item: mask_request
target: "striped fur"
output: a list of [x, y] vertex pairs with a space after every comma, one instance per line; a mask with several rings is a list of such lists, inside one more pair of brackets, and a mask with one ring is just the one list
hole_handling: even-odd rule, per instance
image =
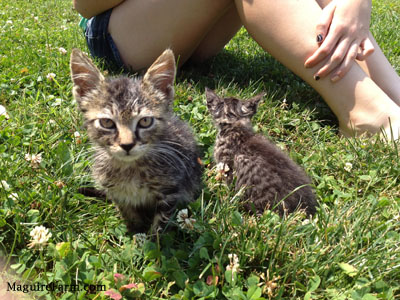
[[79, 50], [73, 49], [71, 56], [71, 74], [74, 85], [73, 94], [83, 115], [89, 138], [94, 145], [93, 168], [92, 172], [95, 180], [118, 207], [127, 222], [128, 229], [132, 232], [146, 232], [151, 228], [155, 230], [167, 222], [178, 205], [187, 203], [197, 198], [201, 188], [201, 167], [198, 162], [199, 153], [191, 129], [173, 113], [172, 105], [174, 97], [175, 58], [171, 50], [166, 50], [147, 71], [143, 78], [130, 78], [123, 76], [116, 78], [105, 78], [88, 57]]
[[256, 112], [259, 101], [263, 98], [263, 93], [245, 102], [235, 98], [219, 98], [212, 90], [206, 89], [207, 107], [219, 130], [214, 150], [214, 157], [217, 162], [228, 166], [227, 179], [228, 183], [234, 182], [232, 177], [236, 177], [235, 187], [237, 191], [244, 188], [243, 204], [244, 208], [261, 215], [265, 209], [275, 209], [281, 214], [299, 209], [304, 209], [308, 215], [315, 214], [317, 203], [310, 185], [311, 181], [300, 167], [295, 164], [287, 155], [263, 136], [253, 132], [251, 118]]

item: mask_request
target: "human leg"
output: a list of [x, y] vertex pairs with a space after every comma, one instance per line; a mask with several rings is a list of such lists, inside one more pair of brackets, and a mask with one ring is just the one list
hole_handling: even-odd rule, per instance
[[233, 1], [230, 6], [225, 13], [214, 25], [203, 39], [196, 49], [193, 53], [190, 59], [195, 62], [202, 62], [209, 58], [218, 54], [223, 47], [227, 44], [242, 26], [242, 23], [239, 16], [235, 5]]
[[[357, 61], [357, 62], [370, 78], [398, 105], [400, 106], [400, 78], [387, 59], [371, 33], [370, 32], [369, 37], [371, 41], [375, 51], [364, 60], [362, 61]], [[316, 0], [322, 9], [329, 4], [332, 0]]]
[[314, 80], [313, 75], [324, 62], [310, 69], [304, 68], [304, 62], [318, 47], [315, 38], [315, 27], [321, 14], [321, 7], [313, 0], [296, 1], [292, 0], [279, 1], [269, 0], [235, 0], [238, 11], [244, 25], [250, 34], [264, 49], [311, 85], [324, 99], [338, 118], [341, 131], [346, 135], [365, 132], [376, 133], [380, 131], [381, 127], [390, 135], [390, 123], [394, 126], [395, 138], [397, 138], [400, 125], [400, 109], [380, 87], [374, 83], [358, 64], [354, 62], [348, 74], [338, 82], [333, 83], [328, 79]]
[[[227, 19], [222, 18], [227, 14], [232, 16], [232, 0], [198, 0], [194, 1], [178, 0], [162, 1], [164, 0], [142, 1], [127, 0], [113, 9], [110, 20], [109, 30], [125, 64], [135, 70], [139, 70], [148, 67], [159, 54], [167, 47], [171, 47], [179, 58], [180, 65], [195, 53], [198, 59], [204, 59], [212, 53], [223, 47], [224, 42], [229, 40], [240, 27], [239, 17], [227, 23], [224, 29], [218, 26], [219, 31], [212, 34], [214, 26]], [[208, 45], [205, 44], [208, 39]], [[212, 41], [216, 43], [211, 45]]]
[[376, 42], [371, 33], [369, 38], [371, 39], [375, 49], [374, 53], [369, 56], [366, 60], [362, 61], [358, 61], [358, 63], [368, 75], [399, 107], [400, 105], [400, 78], [387, 59], [379, 46]]

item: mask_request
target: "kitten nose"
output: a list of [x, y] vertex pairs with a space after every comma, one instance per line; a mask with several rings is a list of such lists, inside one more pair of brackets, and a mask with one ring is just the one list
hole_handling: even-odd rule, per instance
[[134, 147], [135, 143], [130, 143], [128, 144], [122, 144], [119, 146], [127, 152], [127, 153]]

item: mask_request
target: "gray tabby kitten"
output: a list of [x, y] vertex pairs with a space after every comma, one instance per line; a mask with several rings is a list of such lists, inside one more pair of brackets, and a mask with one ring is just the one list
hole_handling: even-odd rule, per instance
[[236, 178], [236, 191], [244, 186], [245, 209], [261, 214], [267, 209], [277, 209], [281, 215], [287, 212], [292, 212], [299, 208], [305, 210], [308, 215], [315, 214], [317, 203], [310, 185], [310, 181], [302, 169], [298, 166], [285, 154], [263, 136], [253, 132], [251, 121], [252, 116], [256, 113], [258, 102], [263, 98], [264, 93], [246, 101], [233, 98], [220, 98], [211, 90], [206, 88], [207, 107], [219, 130], [214, 150], [214, 156], [216, 161], [227, 165], [229, 169], [227, 176], [228, 184], [232, 182], [234, 174]]
[[201, 187], [201, 169], [197, 146], [190, 128], [173, 113], [172, 105], [174, 97], [175, 58], [171, 50], [167, 50], [155, 61], [142, 78], [130, 78], [122, 76], [118, 78], [105, 78], [88, 57], [75, 48], [71, 55], [70, 65], [73, 84], [73, 94], [83, 115], [89, 138], [94, 145], [94, 161], [92, 170], [94, 179], [105, 191], [106, 195], [114, 201], [126, 221], [129, 232], [147, 232], [151, 227], [153, 232], [166, 223], [179, 205], [193, 201], [198, 197]]

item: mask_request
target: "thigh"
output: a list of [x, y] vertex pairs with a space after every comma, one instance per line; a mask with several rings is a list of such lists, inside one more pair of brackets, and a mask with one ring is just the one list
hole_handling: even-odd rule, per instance
[[304, 67], [304, 62], [318, 47], [316, 40], [316, 27], [321, 16], [322, 10], [318, 3], [314, 0], [283, 0], [279, 1], [273, 0], [235, 0], [238, 11], [244, 25], [254, 39], [267, 51], [313, 87], [322, 96], [338, 118], [340, 126], [344, 133], [351, 135], [354, 131], [375, 133], [379, 131], [380, 127], [388, 128], [388, 116], [393, 120], [398, 120], [399, 108], [387, 95], [364, 71], [356, 62], [352, 63], [349, 71], [344, 78], [333, 84], [327, 77], [320, 80], [314, 80], [313, 76], [323, 62], [316, 66], [308, 69]]
[[245, 27], [253, 38], [268, 52], [292, 70], [299, 75], [309, 77], [303, 79], [313, 79], [312, 73], [304, 68], [304, 63], [307, 58], [318, 49], [318, 45], [316, 41], [316, 25], [321, 15], [322, 10], [318, 3], [314, 0], [283, 0], [279, 1], [273, 0], [236, 0], [237, 9]]
[[192, 1], [182, 0], [127, 0], [113, 9], [110, 20], [109, 27], [109, 31], [120, 53], [122, 59], [125, 64], [136, 70], [148, 67], [160, 53], [168, 47], [172, 48], [179, 59], [181, 63], [188, 59], [214, 25], [225, 13], [229, 8], [233, 0], [196, 0]]
[[224, 15], [220, 17], [213, 27], [209, 31], [198, 46], [190, 58], [193, 62], [197, 63], [201, 63], [213, 56], [219, 53], [223, 48], [232, 38], [242, 26], [242, 23], [237, 11], [234, 3], [232, 2], [230, 8], [226, 11]]

